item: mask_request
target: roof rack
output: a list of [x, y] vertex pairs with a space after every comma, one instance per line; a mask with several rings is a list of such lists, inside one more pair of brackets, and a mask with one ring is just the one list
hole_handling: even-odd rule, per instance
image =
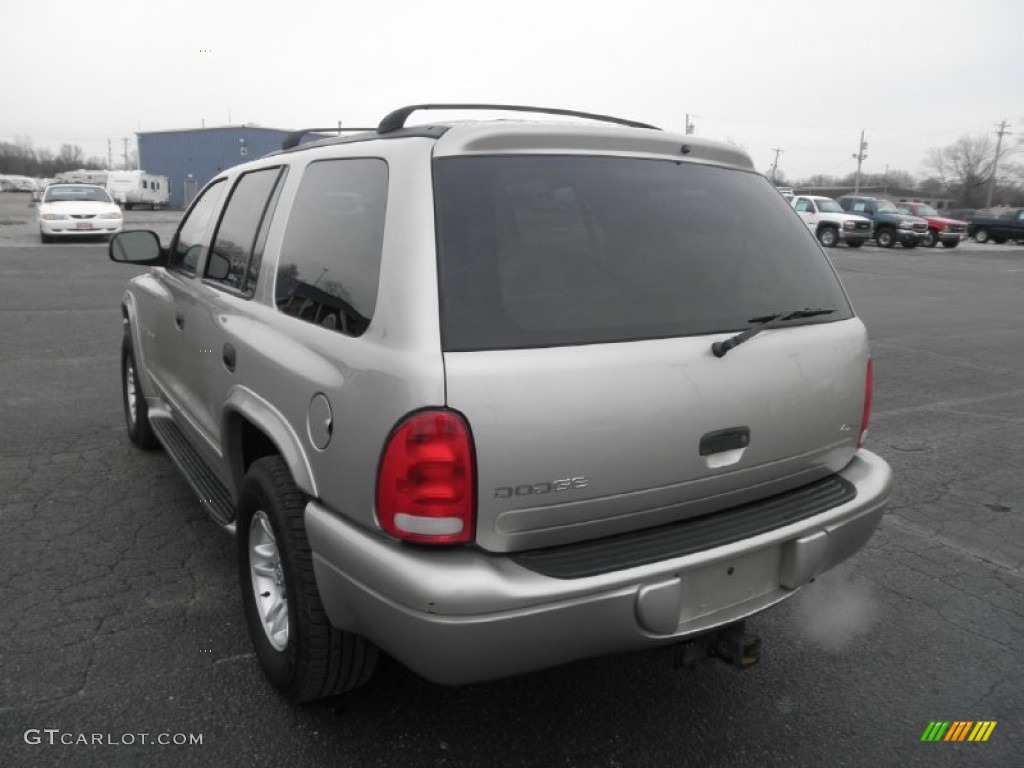
[[375, 128], [352, 128], [336, 126], [328, 128], [309, 128], [291, 132], [287, 134], [282, 143], [281, 149], [284, 150], [290, 149], [298, 145], [304, 136], [311, 133], [336, 133], [339, 135], [344, 132], [372, 132], [376, 130]]
[[414, 112], [421, 110], [476, 110], [529, 112], [583, 118], [632, 127], [656, 130], [661, 130], [650, 124], [603, 115], [571, 110], [519, 105], [489, 104], [418, 104], [400, 108], [391, 112], [382, 119], [376, 130], [380, 134], [390, 133], [404, 128], [406, 119]]

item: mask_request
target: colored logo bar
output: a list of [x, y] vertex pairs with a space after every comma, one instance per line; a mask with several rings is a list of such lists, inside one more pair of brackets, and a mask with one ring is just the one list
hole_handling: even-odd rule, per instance
[[988, 741], [998, 721], [931, 721], [926, 728], [920, 739], [923, 742], [934, 742], [943, 741], [961, 742], [965, 741], [976, 742]]

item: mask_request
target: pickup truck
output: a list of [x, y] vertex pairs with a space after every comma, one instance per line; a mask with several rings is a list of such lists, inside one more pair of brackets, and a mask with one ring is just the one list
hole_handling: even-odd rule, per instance
[[1008, 240], [1015, 240], [1024, 242], [1024, 208], [1014, 208], [1006, 211], [996, 217], [975, 217], [971, 219], [968, 232], [977, 242], [982, 243], [990, 241], [999, 244], [1004, 243]]
[[914, 248], [926, 240], [928, 233], [928, 223], [922, 218], [901, 214], [890, 200], [861, 196], [842, 196], [838, 202], [844, 211], [865, 216], [874, 222], [874, 238], [878, 246], [891, 249], [898, 241], [906, 248]]
[[846, 213], [832, 198], [808, 195], [801, 195], [794, 198], [791, 204], [810, 230], [824, 247], [834, 247], [840, 242], [845, 242], [849, 247], [856, 248], [860, 247], [872, 237], [872, 222], [864, 216]]
[[901, 200], [895, 206], [900, 213], [920, 217], [926, 220], [928, 227], [927, 237], [924, 244], [928, 247], [934, 247], [940, 242], [945, 248], [955, 248], [967, 235], [968, 221], [944, 217], [931, 206], [925, 203]]

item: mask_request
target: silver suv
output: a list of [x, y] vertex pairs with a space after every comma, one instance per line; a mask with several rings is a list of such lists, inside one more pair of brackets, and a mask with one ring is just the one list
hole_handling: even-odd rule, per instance
[[292, 700], [305, 701], [351, 689], [369, 679], [379, 648], [430, 680], [461, 685], [603, 654], [684, 643], [743, 665], [755, 660], [758, 646], [740, 622], [785, 598], [865, 545], [881, 518], [891, 481], [888, 464], [865, 448], [873, 372], [866, 334], [825, 255], [805, 225], [742, 151], [730, 146], [599, 115], [522, 107], [501, 108], [589, 119], [436, 123], [405, 127], [413, 110], [472, 105], [420, 105], [395, 111], [375, 130], [302, 144], [219, 173], [193, 202], [166, 249], [152, 231], [124, 232], [109, 245], [112, 260], [153, 267], [130, 282], [123, 298], [122, 380], [128, 435], [140, 448], [165, 447], [215, 521], [236, 533], [243, 606], [260, 663], [271, 681]]

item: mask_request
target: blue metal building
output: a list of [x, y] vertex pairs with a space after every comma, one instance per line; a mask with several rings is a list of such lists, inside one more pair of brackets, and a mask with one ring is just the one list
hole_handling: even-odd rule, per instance
[[283, 141], [290, 131], [245, 125], [181, 130], [174, 130], [137, 133], [139, 166], [148, 173], [167, 176], [170, 182], [170, 206], [184, 208], [212, 177], [224, 169], [280, 149]]

